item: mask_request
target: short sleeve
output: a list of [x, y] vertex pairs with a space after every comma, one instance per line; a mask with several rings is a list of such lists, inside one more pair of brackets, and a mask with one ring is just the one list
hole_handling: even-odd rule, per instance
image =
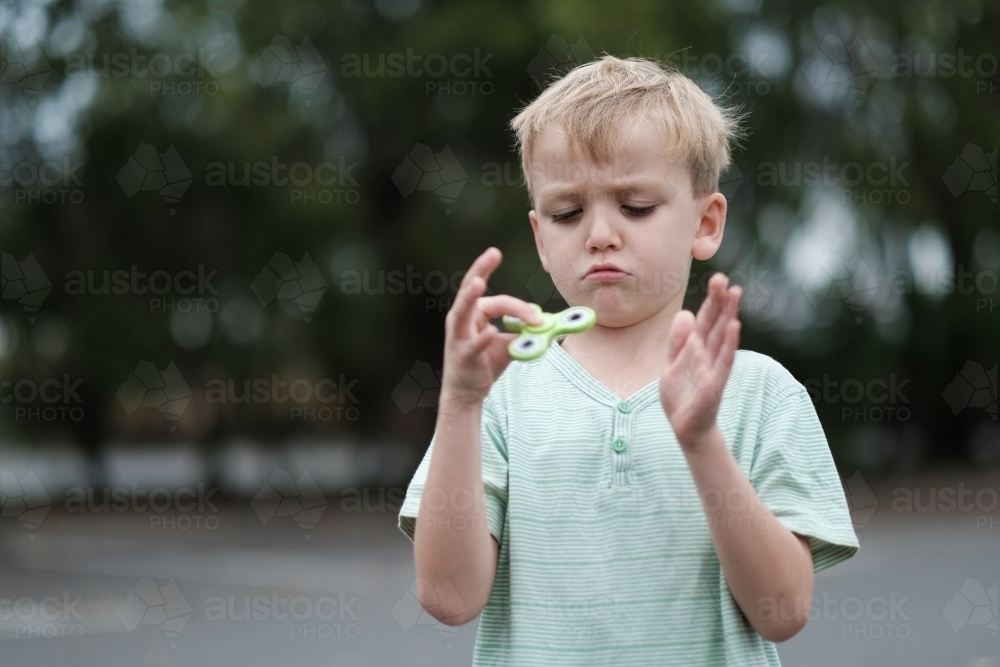
[[751, 469], [750, 480], [765, 505], [789, 530], [809, 538], [815, 573], [852, 557], [859, 547], [843, 488], [823, 430], [806, 388], [797, 383], [797, 388], [781, 399], [764, 419], [759, 429]]
[[[482, 408], [481, 429], [481, 445], [482, 449], [481, 462], [484, 490], [486, 520], [490, 532], [501, 545], [507, 504], [508, 474], [508, 461], [504, 432], [492, 406], [492, 394], [488, 394]], [[398, 526], [413, 542], [417, 516], [435, 442], [436, 434], [430, 444], [409, 485], [400, 511]]]

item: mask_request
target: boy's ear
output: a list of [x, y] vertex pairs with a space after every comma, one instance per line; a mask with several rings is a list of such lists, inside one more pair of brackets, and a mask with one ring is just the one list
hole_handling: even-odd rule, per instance
[[535, 211], [531, 210], [528, 214], [540, 260], [543, 268], [548, 273], [550, 273], [543, 243], [539, 230], [539, 225], [537, 216]]
[[727, 210], [727, 200], [721, 193], [716, 192], [701, 197], [696, 203], [698, 215], [698, 224], [692, 248], [692, 256], [699, 260], [706, 260], [714, 256], [722, 242]]

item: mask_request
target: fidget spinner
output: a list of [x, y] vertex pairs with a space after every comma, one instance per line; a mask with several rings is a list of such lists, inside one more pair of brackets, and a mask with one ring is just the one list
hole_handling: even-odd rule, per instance
[[530, 325], [515, 316], [504, 315], [502, 319], [505, 328], [509, 331], [522, 333], [508, 345], [509, 354], [514, 360], [529, 361], [542, 356], [556, 337], [563, 334], [579, 333], [592, 327], [596, 322], [596, 314], [593, 309], [585, 306], [572, 307], [555, 314], [543, 312], [539, 305], [533, 303], [528, 304], [542, 315], [543, 321], [540, 325]]

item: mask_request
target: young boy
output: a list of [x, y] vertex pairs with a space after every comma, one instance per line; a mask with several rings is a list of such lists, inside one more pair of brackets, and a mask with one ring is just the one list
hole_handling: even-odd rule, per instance
[[727, 203], [716, 187], [739, 122], [684, 76], [648, 60], [607, 57], [574, 69], [547, 89], [513, 120], [533, 210], [528, 214], [541, 261], [568, 304], [593, 307], [598, 324], [583, 333], [559, 337], [539, 360], [511, 363], [506, 346], [516, 334], [499, 332], [488, 320], [509, 313], [535, 325], [541, 320], [526, 302], [508, 295], [483, 296], [487, 279], [502, 257], [491, 247], [473, 263], [448, 314], [439, 413], [432, 441], [410, 484], [399, 517], [399, 527], [414, 541], [418, 599], [431, 615], [449, 625], [465, 624], [481, 614], [473, 665], [714, 665], [780, 665], [774, 643], [793, 637], [808, 619], [816, 572], [853, 556], [858, 548], [842, 486], [807, 390], [776, 360], [738, 347], [740, 289], [718, 272], [697, 315], [681, 309], [692, 258], [710, 259], [722, 243]]

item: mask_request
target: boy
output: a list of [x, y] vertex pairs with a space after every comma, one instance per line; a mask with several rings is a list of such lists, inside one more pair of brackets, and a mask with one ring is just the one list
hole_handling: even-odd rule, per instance
[[793, 637], [808, 619], [816, 572], [851, 557], [858, 549], [842, 487], [807, 390], [776, 360], [738, 347], [740, 289], [718, 272], [697, 315], [681, 309], [692, 258], [712, 258], [723, 238], [727, 200], [716, 188], [739, 123], [730, 111], [718, 108], [692, 81], [649, 60], [607, 57], [571, 70], [513, 119], [532, 207], [529, 217], [541, 261], [568, 304], [594, 308], [598, 324], [583, 333], [558, 338], [538, 360], [510, 364], [506, 346], [516, 334], [499, 332], [488, 320], [508, 313], [536, 325], [540, 320], [526, 302], [508, 295], [483, 296], [487, 279], [502, 257], [491, 247], [473, 263], [446, 318], [446, 341], [437, 427], [400, 510], [399, 527], [414, 541], [418, 600], [431, 615], [450, 626], [467, 623], [482, 613], [473, 665], [763, 665], [780, 665], [774, 643]]

